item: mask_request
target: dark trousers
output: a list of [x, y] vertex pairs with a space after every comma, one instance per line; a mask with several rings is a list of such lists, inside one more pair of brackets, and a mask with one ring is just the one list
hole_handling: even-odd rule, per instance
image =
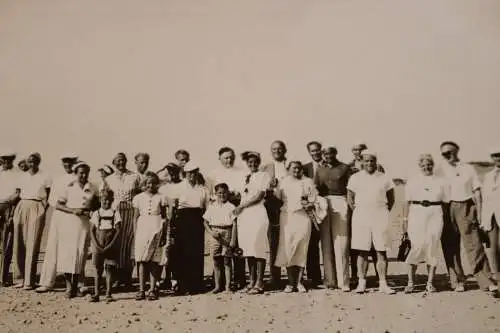
[[7, 203], [0, 203], [0, 238], [2, 254], [0, 264], [0, 285], [12, 282], [9, 278], [10, 265], [12, 260], [13, 254], [14, 229], [12, 221], [9, 220], [11, 213], [14, 208], [11, 204]]
[[276, 259], [278, 250], [280, 231], [280, 226], [279, 222], [280, 218], [280, 207], [278, 206], [276, 201], [269, 200], [266, 204], [266, 208], [269, 220], [268, 235], [269, 248], [270, 250], [269, 264], [271, 276], [271, 283], [274, 285], [279, 285], [281, 278], [281, 268], [275, 266]]
[[450, 202], [448, 214], [445, 214], [445, 219], [442, 237], [442, 247], [445, 260], [450, 277], [451, 288], [455, 287], [457, 282], [463, 282], [464, 278], [464, 272], [461, 264], [460, 249], [460, 243], [463, 242], [464, 248], [471, 267], [476, 278], [478, 284], [481, 289], [487, 289], [491, 282], [491, 272], [483, 246], [481, 242], [479, 227], [477, 221], [477, 209], [472, 199], [462, 202]]
[[314, 228], [311, 229], [311, 235], [308, 247], [308, 251], [306, 267], [307, 278], [312, 281], [313, 285], [320, 285], [322, 282], [321, 276], [320, 259], [320, 251], [319, 246], [320, 236], [320, 232]]
[[[233, 257], [233, 281], [237, 288], [243, 288], [246, 284], [246, 280], [245, 269], [246, 267], [245, 262], [245, 258], [243, 257]], [[240, 246], [238, 244], [238, 240], [236, 238], [236, 246]]]
[[180, 289], [185, 291], [194, 292], [198, 292], [202, 290], [204, 286], [203, 277], [204, 279], [204, 238], [205, 232], [202, 214], [202, 210], [198, 208], [184, 208], [178, 210], [177, 220], [176, 241], [175, 251], [176, 261], [175, 267]]

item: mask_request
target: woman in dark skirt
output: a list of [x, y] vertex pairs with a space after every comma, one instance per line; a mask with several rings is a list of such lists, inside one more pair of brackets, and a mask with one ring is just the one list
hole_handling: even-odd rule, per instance
[[188, 161], [184, 168], [186, 175], [186, 179], [177, 186], [174, 196], [178, 207], [175, 219], [176, 223], [175, 264], [179, 287], [179, 293], [183, 294], [200, 292], [203, 288], [204, 266], [204, 237], [205, 233], [203, 216], [209, 197], [207, 188], [197, 183], [199, 168]]
[[132, 276], [134, 264], [133, 259], [133, 249], [135, 228], [134, 223], [134, 209], [132, 204], [132, 200], [135, 195], [141, 192], [140, 185], [140, 177], [135, 173], [127, 169], [127, 159], [125, 153], [118, 153], [113, 160], [113, 164], [116, 169], [115, 173], [107, 177], [106, 181], [109, 188], [114, 194], [113, 208], [117, 210], [121, 216], [122, 222], [118, 242], [120, 245], [120, 251], [118, 261], [117, 281], [129, 288], [132, 282]]

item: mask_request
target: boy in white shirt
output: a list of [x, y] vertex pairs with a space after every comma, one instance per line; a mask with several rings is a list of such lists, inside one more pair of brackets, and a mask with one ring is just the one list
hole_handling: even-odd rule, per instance
[[[215, 185], [216, 202], [210, 203], [203, 217], [205, 221], [205, 227], [208, 233], [211, 235], [210, 250], [213, 260], [215, 280], [215, 287], [212, 293], [218, 293], [222, 291], [230, 292], [232, 269], [231, 261], [232, 253], [232, 248], [234, 247], [236, 239], [236, 226], [235, 217], [232, 212], [236, 207], [228, 201], [229, 192], [229, 188], [227, 184], [224, 183]], [[223, 280], [225, 280], [225, 288], [222, 288]], [[224, 269], [224, 275], [222, 272]]]

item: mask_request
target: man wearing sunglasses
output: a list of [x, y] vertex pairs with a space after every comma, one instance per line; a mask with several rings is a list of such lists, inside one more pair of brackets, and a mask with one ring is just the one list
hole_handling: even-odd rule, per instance
[[496, 283], [493, 279], [484, 249], [480, 239], [479, 218], [481, 214], [481, 185], [477, 173], [472, 165], [463, 163], [458, 159], [459, 145], [451, 141], [445, 141], [440, 146], [441, 153], [445, 161], [441, 169], [441, 175], [445, 178], [449, 188], [449, 206], [445, 209], [444, 224], [442, 236], [442, 248], [449, 274], [451, 287], [458, 292], [463, 292], [465, 279], [460, 256], [460, 242], [463, 241], [464, 248], [478, 285], [483, 290], [488, 290], [498, 297], [498, 289]]

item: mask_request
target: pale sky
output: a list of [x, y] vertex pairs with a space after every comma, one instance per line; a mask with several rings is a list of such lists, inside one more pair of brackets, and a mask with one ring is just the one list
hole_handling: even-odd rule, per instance
[[44, 169], [59, 173], [58, 158], [63, 151], [73, 151], [95, 166], [110, 162], [116, 152], [123, 151], [131, 156], [138, 151], [149, 151], [153, 157], [153, 168], [173, 160], [173, 152], [180, 147], [189, 150], [194, 160], [207, 170], [217, 165], [217, 151], [222, 144], [234, 147], [238, 153], [245, 149], [259, 150], [267, 161], [271, 140], [281, 139], [288, 143], [290, 157], [307, 159], [306, 142], [316, 139], [339, 148], [341, 160], [348, 161], [352, 144], [362, 140], [379, 154], [380, 161], [393, 177], [405, 177], [415, 169], [417, 156], [426, 151], [437, 155], [439, 142], [450, 138], [462, 144], [462, 159], [486, 159], [493, 144], [500, 144], [500, 0], [364, 0], [251, 0], [141, 0], [32, 1], [0, 0], [0, 145], [14, 149], [21, 155], [40, 150]]

